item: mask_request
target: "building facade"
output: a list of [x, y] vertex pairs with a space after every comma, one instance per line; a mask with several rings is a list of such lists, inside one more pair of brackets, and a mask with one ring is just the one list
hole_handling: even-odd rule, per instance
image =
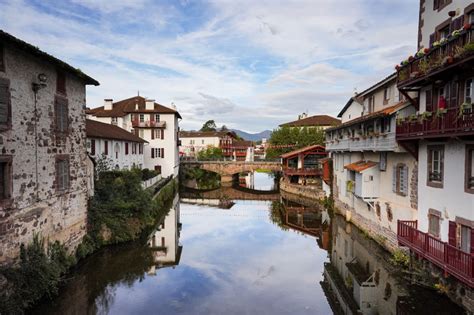
[[179, 171], [179, 156], [178, 152], [179, 140], [178, 136], [180, 115], [175, 108], [169, 108], [154, 102], [154, 100], [146, 99], [140, 96], [137, 96], [114, 103], [112, 99], [104, 99], [104, 106], [88, 110], [87, 115], [89, 119], [117, 126], [147, 141], [148, 145], [144, 149], [144, 168], [153, 169], [161, 172], [162, 176], [177, 176]]
[[189, 157], [196, 157], [199, 152], [209, 147], [221, 148], [223, 153], [223, 157], [231, 159], [233, 156], [233, 151], [232, 149], [236, 136], [233, 132], [227, 131], [181, 131], [179, 135], [181, 140], [181, 144], [179, 151], [182, 156]]
[[330, 152], [333, 160], [333, 193], [337, 208], [357, 225], [372, 232], [375, 237], [386, 239], [386, 246], [393, 249], [397, 247], [397, 220], [412, 220], [416, 218], [417, 200], [417, 173], [418, 167], [415, 158], [396, 142], [397, 117], [406, 115], [416, 112], [411, 103], [398, 93], [396, 86], [396, 75], [393, 74], [350, 99], [338, 116], [342, 118], [342, 124], [336, 127], [326, 129], [326, 150]]
[[418, 97], [413, 101], [417, 114], [400, 121], [397, 126], [396, 139], [404, 147], [418, 160], [418, 214], [416, 220], [399, 223], [399, 241], [411, 249], [413, 253], [422, 257], [460, 283], [470, 288], [460, 299], [469, 310], [474, 310], [474, 208], [474, 114], [473, 109], [474, 85], [474, 4], [470, 1], [420, 1], [419, 50], [417, 54], [402, 62], [397, 68], [397, 76], [398, 88], [402, 93], [415, 92]]
[[72, 250], [79, 244], [86, 232], [89, 171], [86, 147], [85, 114], [86, 85], [99, 85], [97, 81], [37, 48], [6, 33], [0, 31], [0, 145], [1, 149], [0, 162], [0, 263], [9, 263], [19, 255], [20, 244], [29, 244], [36, 233], [48, 241], [59, 241]]
[[143, 169], [145, 159], [144, 152], [144, 148], [148, 143], [144, 140], [129, 132], [116, 126], [100, 122], [87, 119], [86, 122], [87, 146], [87, 153], [96, 160], [103, 158], [106, 162], [110, 169], [129, 169], [136, 168]]

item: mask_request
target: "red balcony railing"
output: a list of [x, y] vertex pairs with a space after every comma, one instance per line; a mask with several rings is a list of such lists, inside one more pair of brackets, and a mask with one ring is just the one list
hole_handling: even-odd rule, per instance
[[471, 48], [467, 48], [466, 45], [474, 42], [474, 27], [469, 28], [471, 29], [461, 31], [458, 35], [452, 36], [439, 46], [430, 48], [428, 53], [421, 57], [416, 57], [408, 61], [408, 64], [401, 66], [398, 70], [398, 87], [404, 87], [435, 74], [447, 67], [451, 68], [469, 59], [474, 59], [474, 53]]
[[414, 252], [433, 263], [469, 286], [474, 288], [474, 254], [464, 252], [459, 249], [428, 234], [417, 230], [417, 221], [402, 221], [398, 220], [398, 230], [397, 234], [399, 243], [410, 248]]
[[164, 121], [149, 121], [151, 120], [140, 122], [140, 121], [136, 119], [137, 120], [132, 120], [132, 126], [135, 127], [157, 127], [162, 128], [166, 127], [166, 122]]
[[311, 176], [321, 176], [322, 174], [322, 169], [316, 168], [307, 168], [303, 169], [289, 168], [283, 168], [283, 172], [285, 175], [294, 176], [292, 175]]
[[459, 108], [450, 108], [444, 113], [438, 115], [434, 112], [431, 117], [425, 118], [420, 117], [415, 120], [408, 119], [397, 124], [396, 135], [397, 140], [434, 137], [470, 135], [474, 134], [474, 112], [471, 110], [461, 112]]

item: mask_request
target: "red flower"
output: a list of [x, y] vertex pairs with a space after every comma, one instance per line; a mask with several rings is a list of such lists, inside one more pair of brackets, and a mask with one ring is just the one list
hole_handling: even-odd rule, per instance
[[469, 30], [471, 28], [472, 24], [470, 23], [465, 23], [463, 27], [464, 30]]
[[424, 48], [424, 52], [426, 55], [429, 51], [429, 48]]
[[400, 67], [399, 65], [396, 65], [395, 68], [397, 71], [401, 68]]

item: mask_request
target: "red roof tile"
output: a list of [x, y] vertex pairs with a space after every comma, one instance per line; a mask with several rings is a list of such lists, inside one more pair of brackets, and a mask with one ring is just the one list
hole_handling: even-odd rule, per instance
[[292, 151], [281, 155], [282, 158], [287, 158], [298, 155], [298, 154], [309, 151], [317, 151], [324, 155], [328, 154], [325, 151], [325, 147], [320, 145], [310, 145], [312, 146], [308, 146]]
[[326, 115], [314, 115], [316, 116], [312, 116], [294, 121], [286, 123], [280, 125], [280, 127], [286, 127], [284, 126], [293, 127], [316, 126], [335, 126], [340, 124], [341, 123], [339, 119]]
[[130, 113], [146, 113], [169, 114], [176, 114], [180, 118], [181, 118], [180, 114], [175, 110], [159, 104], [154, 102], [154, 110], [149, 110], [145, 109], [146, 101], [145, 97], [136, 96], [131, 98], [120, 101], [113, 103], [111, 110], [105, 110], [103, 106], [92, 109], [87, 110], [86, 113], [99, 117], [122, 117]]
[[236, 138], [236, 134], [230, 131], [180, 131], [179, 136], [181, 138], [192, 138], [197, 137], [195, 138], [210, 137], [217, 137], [221, 138], [226, 136], [230, 136], [234, 138]]
[[143, 143], [148, 143], [145, 140], [119, 127], [112, 125], [92, 120], [86, 119], [86, 131], [87, 137], [93, 138], [112, 139], [117, 140], [134, 142]]
[[363, 160], [349, 164], [345, 166], [346, 169], [351, 170], [357, 172], [361, 172], [367, 169], [375, 166], [379, 163], [371, 161], [364, 161]]

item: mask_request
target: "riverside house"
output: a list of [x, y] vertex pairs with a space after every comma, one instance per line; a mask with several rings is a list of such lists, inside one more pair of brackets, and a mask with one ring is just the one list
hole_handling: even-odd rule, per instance
[[234, 132], [228, 131], [181, 131], [179, 135], [181, 140], [181, 145], [179, 150], [181, 155], [188, 157], [196, 157], [199, 151], [203, 150], [210, 146], [211, 147], [217, 147], [222, 149], [223, 154], [225, 158], [232, 159], [233, 157], [233, 149], [232, 151], [233, 144], [237, 137]]
[[420, 3], [420, 19], [418, 37], [418, 52], [401, 63], [397, 68], [397, 85], [401, 93], [415, 92], [419, 97], [413, 101], [417, 114], [399, 122], [396, 131], [396, 139], [418, 162], [418, 209], [416, 219], [399, 221], [398, 240], [435, 269], [458, 282], [457, 292], [464, 292], [458, 296], [469, 310], [474, 311], [474, 114], [473, 108], [474, 88], [474, 2], [461, 0], [445, 1], [422, 1]]
[[12, 262], [18, 256], [21, 244], [26, 244], [31, 242], [35, 234], [39, 234], [50, 241], [59, 241], [72, 250], [80, 243], [86, 232], [89, 177], [88, 160], [86, 149], [86, 123], [84, 110], [86, 95], [86, 85], [100, 85], [97, 81], [70, 65], [7, 33], [0, 31], [0, 152], [0, 234], [0, 264]]
[[178, 135], [179, 127], [178, 121], [181, 117], [176, 108], [171, 108], [161, 105], [150, 99], [146, 99], [140, 96], [136, 96], [131, 98], [119, 101], [114, 103], [112, 99], [104, 99], [104, 106], [87, 110], [87, 115], [89, 119], [117, 126], [143, 139], [149, 143], [144, 149], [144, 168], [146, 168], [158, 171], [165, 177], [172, 175], [177, 176], [179, 169], [179, 157], [178, 153], [179, 141]]
[[333, 160], [333, 191], [336, 207], [348, 218], [363, 229], [371, 232], [373, 236], [385, 240], [387, 247], [394, 249], [397, 245], [397, 220], [415, 220], [417, 213], [417, 164], [414, 156], [396, 142], [396, 122], [397, 116], [407, 116], [416, 112], [411, 102], [398, 93], [396, 86], [396, 75], [393, 74], [351, 98], [337, 116], [342, 118], [342, 124], [336, 127], [326, 129], [326, 150], [330, 152]]
[[90, 156], [96, 159], [104, 158], [111, 169], [127, 169], [138, 168], [142, 169], [144, 164], [144, 145], [148, 144], [145, 140], [117, 126], [112, 125], [88, 119], [86, 121], [87, 145], [87, 150]]

